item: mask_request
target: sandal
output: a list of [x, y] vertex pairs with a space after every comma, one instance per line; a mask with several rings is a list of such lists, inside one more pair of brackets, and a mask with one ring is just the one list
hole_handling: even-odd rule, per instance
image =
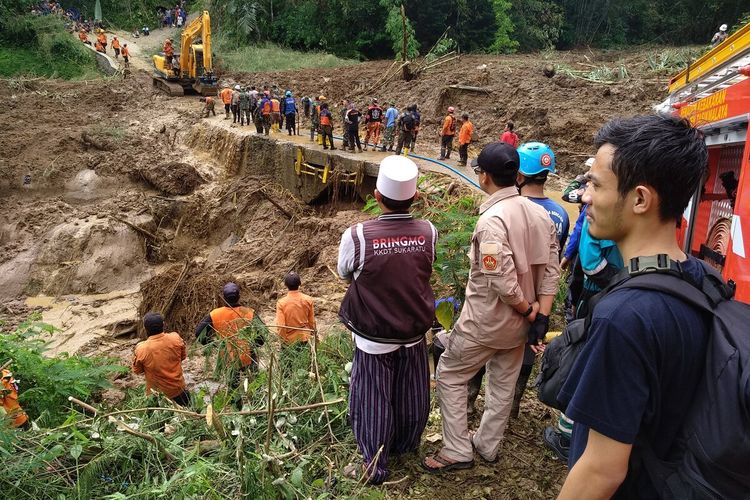
[[344, 467], [343, 472], [344, 477], [354, 480], [358, 480], [366, 473], [365, 469], [364, 464], [360, 463], [349, 463]]
[[490, 460], [484, 457], [477, 449], [475, 445], [473, 440], [476, 433], [475, 431], [469, 431], [470, 440], [472, 445], [473, 450], [481, 457], [483, 461], [489, 464], [494, 464], [498, 462], [499, 460], [499, 456], [497, 455], [493, 458], [495, 459]]
[[[422, 461], [422, 465], [428, 472], [437, 474], [453, 470], [460, 470], [472, 468], [474, 465], [474, 460], [466, 462], [450, 462], [447, 458], [442, 457], [439, 453], [426, 458]], [[441, 467], [435, 467], [429, 466], [426, 462], [427, 458], [431, 458], [442, 465]]]

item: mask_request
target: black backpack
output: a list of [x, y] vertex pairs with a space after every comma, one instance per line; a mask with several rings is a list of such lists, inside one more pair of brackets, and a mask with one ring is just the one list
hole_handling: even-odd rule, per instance
[[[750, 498], [750, 306], [732, 299], [734, 290], [714, 270], [704, 263], [706, 274], [702, 284], [694, 284], [684, 278], [676, 264], [648, 269], [644, 272], [619, 275], [597, 298], [617, 288], [635, 288], [659, 291], [676, 297], [710, 315], [709, 336], [706, 353], [705, 370], [670, 456], [679, 457], [673, 463], [660, 460], [645, 440], [636, 440], [631, 459], [640, 458], [663, 499], [729, 499]], [[545, 351], [537, 381], [542, 402], [564, 411], [556, 397], [585, 342], [590, 316], [570, 323], [563, 334], [551, 342]]]
[[410, 111], [403, 116], [402, 121], [402, 125], [404, 130], [409, 131], [413, 131], [416, 125], [416, 121], [414, 116]]

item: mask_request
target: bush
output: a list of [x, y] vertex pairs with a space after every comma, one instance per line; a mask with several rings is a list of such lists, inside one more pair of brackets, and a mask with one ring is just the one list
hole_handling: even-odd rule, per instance
[[12, 359], [11, 369], [20, 383], [19, 402], [32, 420], [40, 419], [42, 424], [51, 425], [58, 424], [67, 416], [69, 404], [68, 397], [72, 396], [81, 399], [88, 399], [97, 391], [110, 385], [108, 380], [111, 375], [127, 371], [127, 368], [113, 364], [111, 360], [99, 357], [83, 357], [64, 354], [52, 357], [43, 356], [46, 350], [44, 336], [53, 335], [56, 330], [50, 325], [37, 322], [32, 319], [23, 323], [12, 332], [0, 332], [0, 365]]

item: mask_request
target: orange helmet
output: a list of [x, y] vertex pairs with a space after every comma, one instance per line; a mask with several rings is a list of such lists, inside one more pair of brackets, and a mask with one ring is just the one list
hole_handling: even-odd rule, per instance
[[324, 95], [320, 95], [318, 99], [318, 100], [323, 101], [327, 100], [327, 99]]

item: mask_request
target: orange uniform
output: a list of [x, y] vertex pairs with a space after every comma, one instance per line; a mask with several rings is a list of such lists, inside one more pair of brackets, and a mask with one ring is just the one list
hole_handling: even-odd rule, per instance
[[102, 47], [106, 47], [107, 43], [107, 39], [105, 34], [102, 32], [100, 32], [97, 36], [97, 40], [101, 43]]
[[271, 101], [272, 109], [270, 110], [274, 113], [280, 113], [280, 102], [277, 98], [272, 98]]
[[215, 309], [210, 313], [211, 323], [218, 336], [227, 342], [227, 348], [230, 360], [234, 360], [239, 357], [242, 367], [248, 366], [252, 363], [250, 345], [248, 341], [238, 336], [239, 330], [250, 325], [254, 316], [253, 309], [240, 306], [236, 307], [223, 307]]
[[136, 345], [132, 368], [134, 373], [139, 374], [144, 373], [146, 380], [146, 393], [150, 394], [154, 389], [161, 392], [170, 398], [174, 398], [181, 394], [185, 388], [185, 384], [181, 362], [187, 357], [186, 346], [179, 334], [173, 333], [162, 333], [150, 336], [147, 340], [140, 342]]
[[115, 37], [114, 37], [111, 44], [113, 49], [120, 49], [120, 45], [119, 40]]
[[459, 144], [462, 145], [471, 143], [471, 138], [473, 134], [474, 127], [472, 123], [468, 120], [462, 124], [459, 134]]
[[123, 47], [121, 53], [124, 58], [128, 58], [130, 56], [129, 51], [130, 50], [126, 47]]
[[453, 115], [449, 114], [445, 118], [442, 126], [441, 135], [446, 136], [451, 136], [455, 135], [455, 119]]
[[232, 96], [233, 91], [229, 88], [225, 88], [221, 91], [220, 95], [222, 102], [226, 105], [227, 105], [231, 104]]
[[18, 397], [17, 386], [12, 374], [9, 370], [5, 369], [2, 372], [2, 383], [0, 386], [0, 400], [5, 414], [2, 419], [12, 420], [11, 427], [19, 427], [23, 425], [28, 421], [28, 417], [18, 402]]
[[79, 33], [79, 38], [83, 43], [88, 42], [88, 37], [85, 31], [83, 30], [82, 29]]
[[310, 337], [310, 332], [299, 330], [292, 328], [283, 328], [282, 326], [303, 328], [308, 329], [315, 329], [315, 322], [313, 300], [311, 297], [297, 290], [290, 290], [287, 295], [277, 301], [276, 312], [276, 324], [279, 325], [278, 334], [285, 343], [290, 344], [300, 341], [307, 342]]
[[105, 52], [105, 50], [103, 46], [99, 40], [98, 39], [95, 43], [94, 48], [95, 46], [96, 51], [101, 52]]
[[163, 51], [167, 57], [172, 57], [174, 54], [174, 49], [171, 42], [167, 41], [168, 42], [165, 42], [163, 47]]

